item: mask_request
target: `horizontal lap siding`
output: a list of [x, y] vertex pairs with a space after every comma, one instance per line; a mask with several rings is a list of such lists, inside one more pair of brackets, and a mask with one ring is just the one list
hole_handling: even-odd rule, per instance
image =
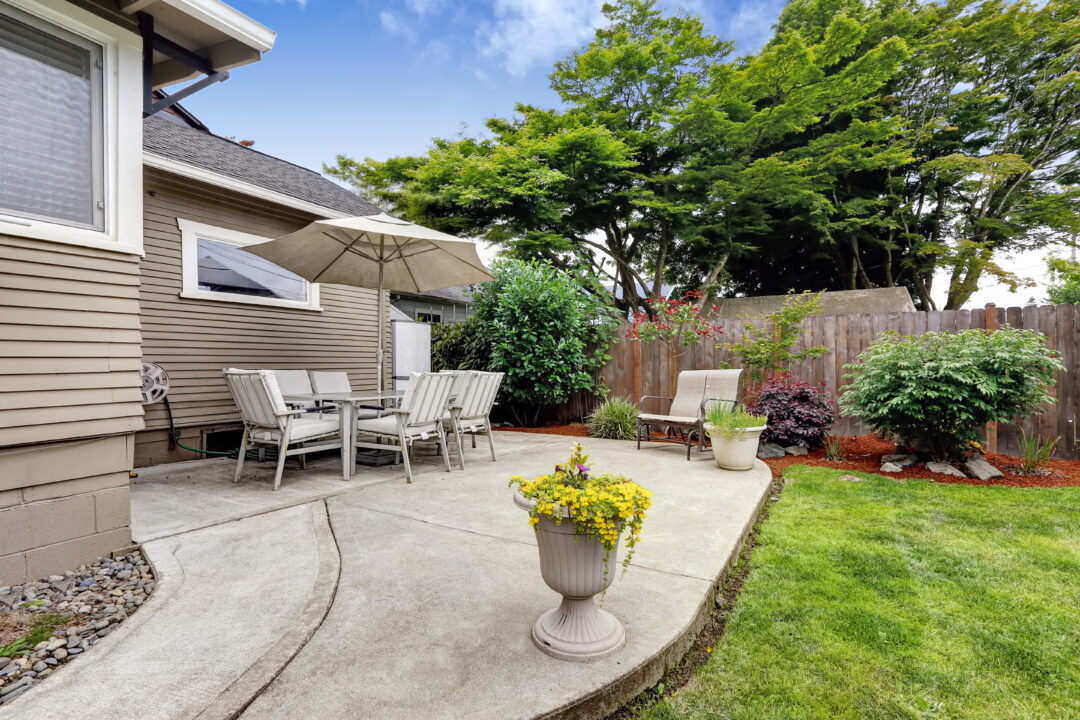
[[[375, 389], [377, 316], [375, 290], [332, 285], [320, 285], [320, 312], [181, 298], [182, 278], [179, 218], [271, 238], [279, 237], [309, 224], [316, 217], [148, 169], [145, 176], [144, 239], [145, 252], [140, 293], [143, 357], [164, 367], [171, 377], [170, 399], [174, 420], [179, 428], [237, 423], [236, 409], [220, 374], [224, 367], [330, 370], [346, 371], [355, 390]], [[169, 426], [163, 403], [146, 407], [146, 431], [161, 431]], [[136, 448], [137, 463], [149, 457], [144, 450], [160, 439], [160, 432], [140, 434]], [[389, 342], [387, 338], [387, 364], [389, 368]]]
[[132, 432], [142, 428], [139, 371], [141, 337], [138, 312], [139, 266], [135, 256], [0, 235], [0, 447]]

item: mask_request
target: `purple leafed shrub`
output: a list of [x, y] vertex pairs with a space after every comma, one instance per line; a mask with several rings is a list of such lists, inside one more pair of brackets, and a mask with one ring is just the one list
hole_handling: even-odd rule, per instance
[[768, 415], [767, 428], [761, 437], [762, 441], [776, 443], [782, 446], [798, 445], [809, 448], [820, 447], [835, 421], [836, 412], [834, 403], [828, 398], [822, 388], [812, 386], [785, 373], [767, 380], [764, 384], [748, 393], [746, 400], [747, 409], [754, 415]]

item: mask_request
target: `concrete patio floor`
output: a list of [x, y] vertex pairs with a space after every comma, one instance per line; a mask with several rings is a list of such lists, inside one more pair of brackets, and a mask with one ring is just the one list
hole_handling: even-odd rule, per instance
[[638, 452], [630, 442], [585, 440], [596, 469], [627, 474], [652, 491], [654, 501], [631, 567], [616, 577], [603, 605], [626, 625], [627, 645], [608, 659], [585, 665], [556, 660], [540, 653], [529, 639], [532, 622], [560, 600], [540, 579], [534, 535], [506, 485], [510, 474], [537, 475], [568, 457], [573, 438], [498, 432], [500, 460], [492, 464], [483, 445], [467, 452], [468, 470], [443, 473], [439, 457], [418, 457], [415, 483], [405, 484], [400, 466], [359, 468], [354, 479], [343, 481], [337, 458], [317, 458], [304, 472], [290, 462], [279, 493], [271, 492], [272, 464], [251, 463], [242, 482], [233, 486], [231, 461], [210, 460], [144, 469], [132, 487], [133, 534], [159, 574], [159, 586], [148, 603], [91, 651], [0, 712], [1, 717], [62, 717], [78, 707], [81, 716], [101, 718], [424, 718], [600, 718], [658, 680], [665, 667], [683, 655], [707, 614], [715, 590], [757, 514], [771, 480], [763, 463], [743, 474], [718, 470], [707, 452], [685, 461], [681, 446], [651, 444]]

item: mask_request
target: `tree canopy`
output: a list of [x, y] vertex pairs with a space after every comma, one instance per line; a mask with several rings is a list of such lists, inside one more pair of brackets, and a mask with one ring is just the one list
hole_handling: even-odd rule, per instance
[[591, 43], [556, 63], [549, 78], [561, 104], [553, 109], [520, 104], [511, 118], [490, 118], [482, 135], [435, 140], [424, 156], [357, 161], [341, 154], [326, 169], [403, 217], [451, 232], [483, 236], [498, 243], [508, 255], [581, 271], [615, 289], [616, 303], [624, 310], [638, 310], [667, 283], [712, 295], [907, 286], [923, 308], [935, 307], [930, 295], [935, 270], [950, 272], [947, 308], [959, 308], [987, 277], [1016, 282], [997, 262], [1004, 254], [1045, 245], [1059, 233], [1080, 231], [1080, 194], [1076, 154], [1080, 146], [1080, 0], [1048, 0], [1044, 3], [962, 0], [925, 3], [914, 0], [790, 0], [769, 42], [757, 53], [733, 59], [733, 44], [708, 33], [699, 17], [658, 11], [652, 0], [623, 0], [603, 8], [607, 21]]

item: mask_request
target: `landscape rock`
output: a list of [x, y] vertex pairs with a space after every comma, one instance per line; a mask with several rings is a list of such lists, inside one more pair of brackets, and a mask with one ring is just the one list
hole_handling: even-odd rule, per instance
[[918, 460], [916, 455], [908, 453], [894, 453], [882, 457], [881, 460], [882, 464], [889, 463], [897, 465], [902, 468], [910, 467], [916, 464]]
[[984, 481], [987, 481], [991, 479], [1003, 477], [1003, 473], [989, 463], [983, 455], [973, 455], [967, 459], [963, 465], [964, 470], [968, 476]]
[[787, 454], [784, 448], [775, 443], [768, 442], [759, 444], [757, 456], [761, 459], [771, 459], [782, 458]]
[[893, 473], [899, 473], [904, 469], [899, 465], [892, 462], [883, 462], [880, 468], [880, 472]]
[[783, 448], [786, 454], [794, 456], [805, 456], [808, 454], [808, 450], [806, 447], [795, 445]]
[[6, 704], [49, 676], [55, 668], [84, 652], [99, 639], [109, 634], [132, 612], [146, 600], [154, 586], [152, 570], [140, 553], [133, 553], [121, 558], [103, 558], [95, 563], [20, 586], [5, 587], [6, 593], [0, 593], [0, 617], [21, 607], [25, 603], [34, 602], [25, 606], [25, 611], [54, 614], [68, 619], [68, 624], [55, 630], [49, 638], [38, 643], [31, 649], [0, 658], [0, 704]]
[[931, 462], [926, 463], [926, 467], [929, 471], [937, 473], [959, 477], [967, 477], [964, 473], [952, 465], [947, 463]]

